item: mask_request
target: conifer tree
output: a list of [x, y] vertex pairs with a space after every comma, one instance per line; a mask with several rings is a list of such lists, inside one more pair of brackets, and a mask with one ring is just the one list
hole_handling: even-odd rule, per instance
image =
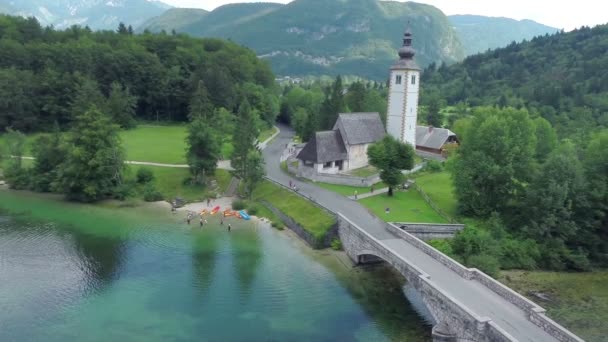
[[258, 133], [256, 126], [255, 114], [254, 114], [248, 101], [244, 99], [239, 108], [238, 115], [233, 135], [233, 141], [234, 151], [231, 161], [237, 175], [244, 179], [247, 177], [248, 161], [249, 152], [254, 149]]

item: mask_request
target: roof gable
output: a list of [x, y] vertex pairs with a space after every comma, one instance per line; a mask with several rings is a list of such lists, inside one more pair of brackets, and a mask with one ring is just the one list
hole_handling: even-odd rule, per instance
[[416, 133], [416, 145], [428, 148], [436, 149], [440, 149], [446, 142], [450, 136], [456, 136], [456, 134], [448, 129], [431, 127], [425, 126], [417, 126]]
[[340, 131], [322, 131], [320, 132], [316, 132], [315, 134], [298, 155], [297, 158], [301, 160], [311, 161], [317, 163], [324, 163], [332, 161], [347, 159], [347, 153]]
[[374, 113], [340, 113], [333, 130], [339, 130], [344, 140], [345, 144], [352, 145], [364, 144], [377, 142], [383, 138], [386, 133], [384, 126], [380, 118], [380, 114], [376, 112]]

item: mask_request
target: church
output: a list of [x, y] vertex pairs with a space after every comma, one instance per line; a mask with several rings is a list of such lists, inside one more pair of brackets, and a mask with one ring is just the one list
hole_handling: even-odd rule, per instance
[[[442, 129], [436, 129], [417, 125], [420, 77], [421, 68], [414, 62], [415, 51], [412, 46], [412, 33], [408, 30], [404, 34], [403, 45], [398, 52], [399, 58], [390, 69], [390, 77], [388, 97], [387, 124], [385, 129], [380, 117], [379, 113], [340, 113], [332, 130], [317, 132], [297, 155], [300, 162], [298, 168], [298, 175], [308, 178], [312, 178], [318, 174], [337, 174], [368, 166], [367, 150], [370, 145], [382, 139], [387, 133], [402, 142], [409, 144], [418, 150], [432, 155], [436, 154], [440, 159], [443, 150], [441, 145], [437, 145], [439, 140], [445, 143], [453, 143], [456, 139]], [[432, 142], [434, 146], [425, 146], [427, 141]], [[417, 144], [417, 137], [425, 136]], [[443, 136], [435, 138], [436, 133]], [[443, 139], [444, 134], [447, 138]]]

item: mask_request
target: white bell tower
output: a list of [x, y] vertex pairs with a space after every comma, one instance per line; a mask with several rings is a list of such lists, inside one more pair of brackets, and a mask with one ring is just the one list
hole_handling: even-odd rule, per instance
[[416, 144], [416, 132], [419, 96], [420, 73], [421, 69], [414, 61], [415, 50], [412, 47], [412, 33], [408, 30], [404, 34], [403, 45], [399, 50], [399, 60], [390, 68], [390, 76], [387, 117], [387, 132], [398, 140], [410, 144], [415, 148]]

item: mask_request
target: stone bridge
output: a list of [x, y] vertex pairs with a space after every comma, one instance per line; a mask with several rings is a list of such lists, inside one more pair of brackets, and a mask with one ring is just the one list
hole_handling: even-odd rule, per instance
[[434, 341], [583, 341], [544, 315], [544, 310], [532, 302], [476, 269], [468, 269], [415, 237], [393, 225], [387, 224], [387, 228], [393, 235], [383, 239], [377, 239], [342, 215], [338, 214], [339, 235], [345, 251], [354, 262], [359, 264], [381, 260], [389, 264], [402, 274], [418, 292], [434, 319], [433, 337]]
[[401, 273], [417, 290], [437, 323], [433, 329], [436, 341], [466, 340], [471, 341], [565, 341], [583, 341], [546, 316], [544, 309], [476, 269], [468, 269], [402, 229], [384, 222], [355, 201], [307, 182], [299, 181], [281, 170], [281, 156], [285, 156], [285, 148], [292, 140], [294, 133], [289, 127], [279, 125], [280, 133], [263, 151], [268, 179], [286, 187], [293, 183], [300, 189], [297, 193], [335, 214], [338, 218], [339, 234], [346, 252], [354, 262], [361, 263], [382, 259]]

